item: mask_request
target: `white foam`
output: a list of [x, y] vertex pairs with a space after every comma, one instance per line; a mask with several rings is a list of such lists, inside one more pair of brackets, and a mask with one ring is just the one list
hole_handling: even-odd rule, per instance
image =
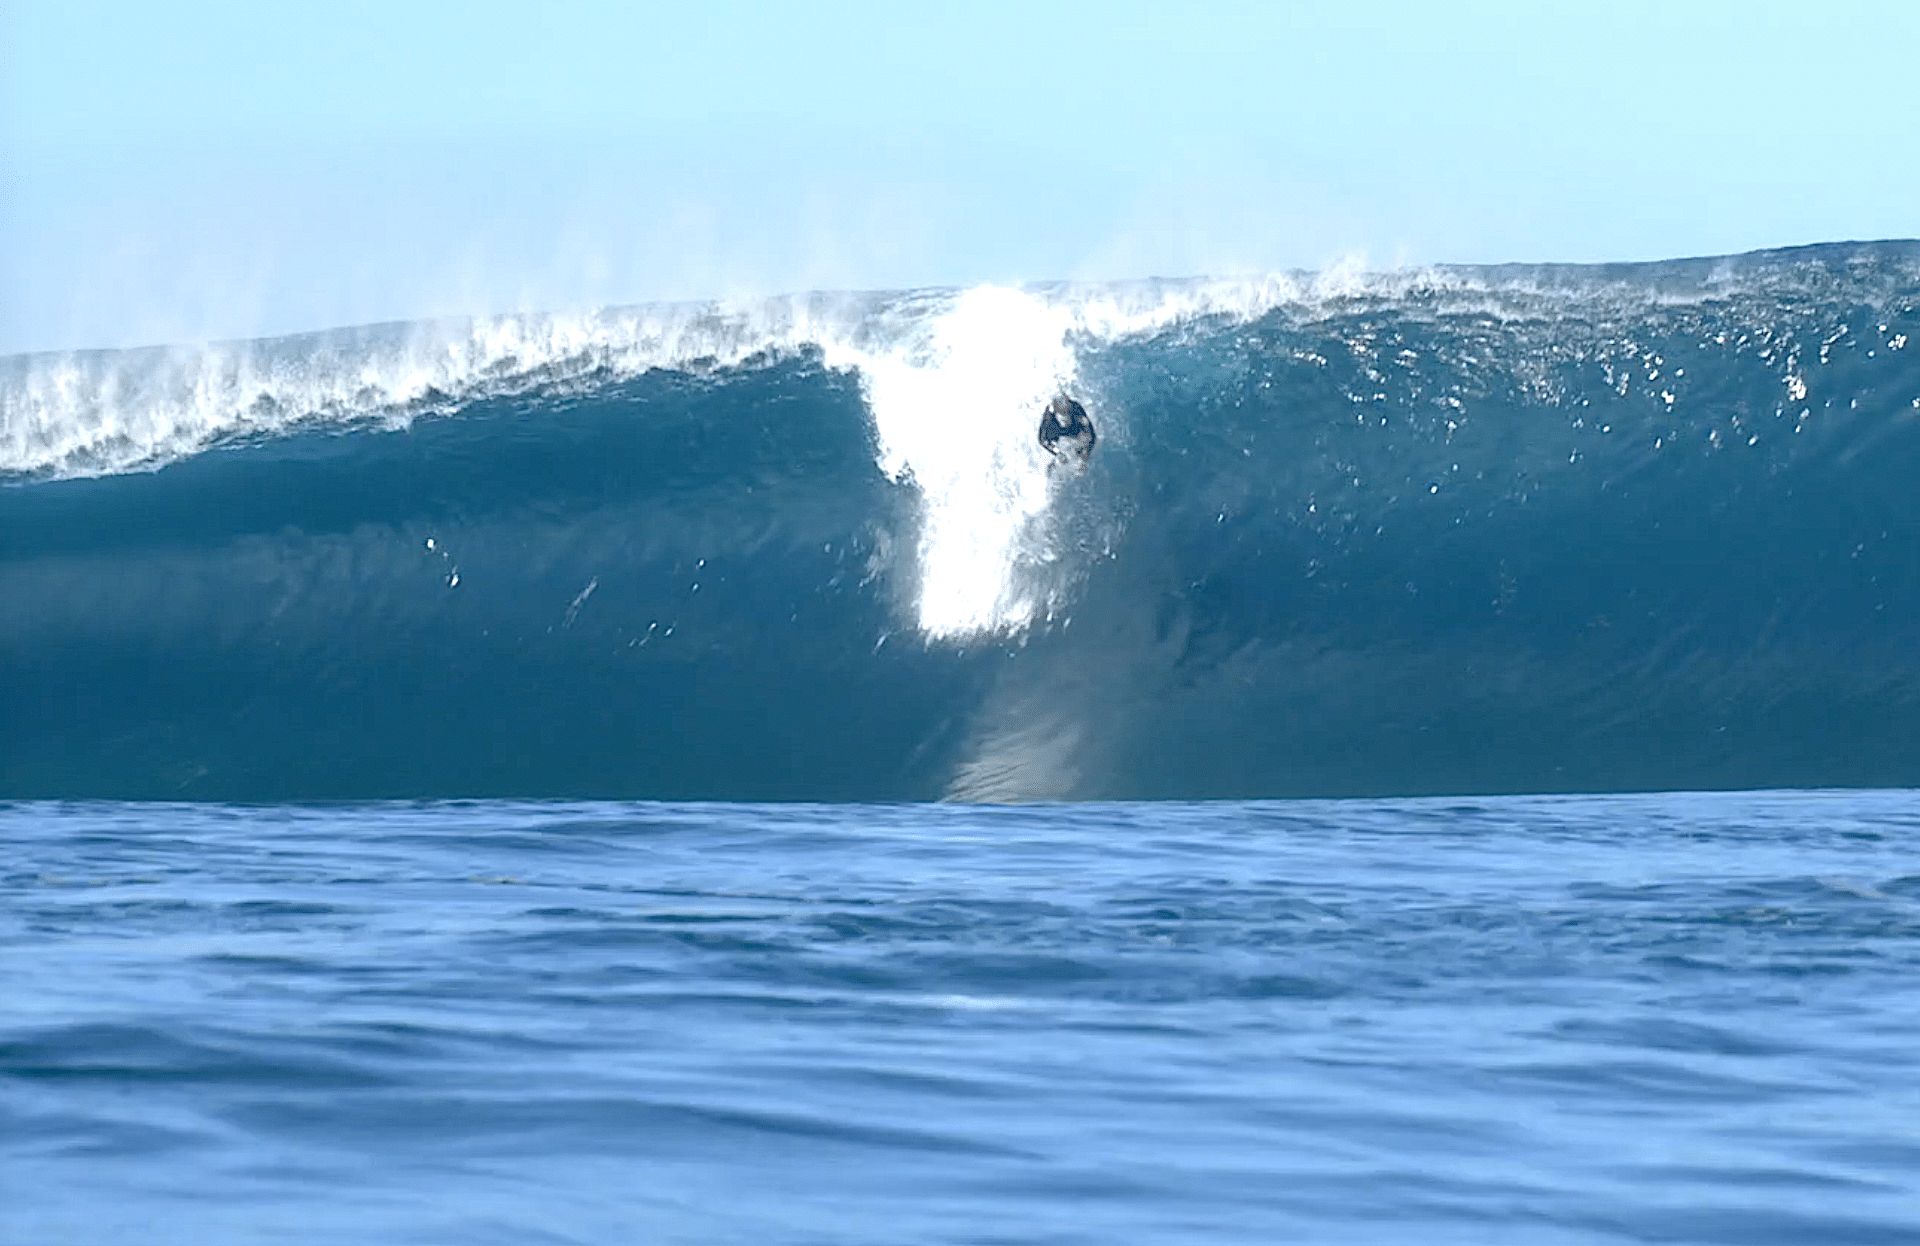
[[[317, 424], [371, 421], [398, 427], [423, 414], [448, 412], [477, 399], [545, 387], [591, 387], [659, 367], [726, 366], [813, 346], [831, 367], [858, 370], [874, 425], [881, 468], [922, 495], [917, 625], [929, 636], [949, 638], [1022, 629], [1055, 604], [1039, 570], [1050, 560], [1039, 518], [1050, 506], [1044, 456], [1033, 438], [1039, 412], [1053, 393], [1076, 387], [1081, 344], [1153, 332], [1196, 318], [1251, 319], [1283, 305], [1309, 316], [1355, 299], [1446, 293], [1450, 302], [1492, 306], [1528, 280], [1494, 286], [1460, 271], [1412, 270], [1370, 275], [1345, 262], [1319, 274], [1025, 288], [987, 287], [890, 295], [814, 294], [739, 305], [676, 305], [380, 327], [265, 341], [0, 359], [0, 475], [51, 478], [154, 469], [228, 439]], [[1104, 442], [1125, 429], [1125, 411], [1094, 410]]]
[[[919, 547], [918, 625], [928, 636], [953, 639], [1021, 630], [1055, 604], [1039, 571], [1055, 560], [1036, 521], [1050, 506], [1047, 458], [1035, 440], [1039, 413], [1055, 394], [1076, 389], [1079, 342], [1146, 334], [1198, 317], [1252, 318], [1281, 305], [1349, 297], [1357, 278], [1343, 270], [1329, 281], [1282, 276], [1033, 290], [985, 286], [948, 297], [898, 332], [855, 343], [821, 337], [828, 364], [858, 370], [877, 431], [882, 469], [919, 489], [925, 505]], [[1110, 443], [1124, 412], [1097, 411], [1096, 424]]]
[[1067, 338], [1072, 318], [1021, 290], [987, 287], [967, 291], [913, 336], [877, 351], [835, 344], [827, 349], [828, 364], [858, 368], [878, 437], [881, 467], [892, 477], [913, 483], [924, 499], [920, 545], [919, 625], [930, 635], [948, 637], [1020, 627], [1031, 619], [1039, 602], [1021, 588], [1016, 571], [1033, 553], [1023, 542], [1023, 533], [1048, 504], [1045, 458], [1034, 437], [1038, 414], [1051, 397], [1073, 383], [1076, 359]]
[[[1284, 303], [1307, 304], [1372, 289], [1377, 295], [1440, 279], [1402, 274], [1364, 278], [1337, 268], [1316, 277], [1271, 276], [1018, 291], [990, 288], [891, 295], [813, 294], [739, 305], [689, 304], [394, 325], [268, 340], [0, 358], [0, 474], [52, 478], [152, 469], [232, 437], [275, 432], [300, 424], [375, 420], [401, 426], [419, 414], [448, 410], [472, 399], [544, 385], [614, 379], [705, 360], [723, 366], [812, 344], [849, 366], [922, 369], [956, 384], [970, 368], [1002, 375], [1059, 365], [1025, 357], [1034, 350], [1054, 360], [1067, 334], [1113, 338], [1199, 315], [1255, 316]], [[1000, 358], [997, 349], [1013, 350], [1023, 361]]]
[[39, 355], [0, 360], [0, 473], [59, 478], [152, 469], [191, 455], [219, 441], [307, 425], [374, 420], [399, 427], [421, 414], [449, 410], [473, 399], [548, 385], [621, 377], [701, 359], [734, 364], [757, 350], [778, 347], [793, 318], [788, 308], [770, 303], [756, 315], [681, 306], [387, 326], [281, 339], [122, 351]]
[[1044, 456], [1033, 438], [1039, 410], [1076, 380], [1076, 342], [1148, 332], [1196, 315], [1255, 316], [1279, 304], [1324, 295], [1313, 282], [1279, 277], [1024, 290], [996, 286], [889, 296], [810, 295], [739, 306], [683, 305], [388, 326], [263, 341], [17, 357], [0, 361], [0, 473], [44, 479], [155, 469], [224, 441], [316, 425], [370, 422], [393, 427], [482, 398], [546, 387], [590, 386], [664, 367], [738, 364], [754, 356], [816, 347], [830, 367], [857, 370], [874, 421], [881, 469], [918, 490], [923, 500], [917, 623], [928, 636], [948, 638], [1023, 628], [1049, 604], [1022, 572], [1047, 559], [1033, 522], [1049, 505]]

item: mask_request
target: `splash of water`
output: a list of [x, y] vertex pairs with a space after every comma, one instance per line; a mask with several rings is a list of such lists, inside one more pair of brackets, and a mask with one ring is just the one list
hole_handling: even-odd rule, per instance
[[1023, 627], [1041, 604], [1015, 573], [1040, 555], [1031, 522], [1048, 508], [1046, 457], [1034, 438], [1039, 413], [1052, 395], [1072, 385], [1077, 365], [1067, 337], [1075, 318], [1025, 291], [985, 286], [960, 294], [945, 313], [922, 322], [922, 331], [878, 353], [841, 348], [828, 350], [828, 364], [858, 368], [878, 435], [881, 467], [896, 479], [910, 481], [921, 493], [919, 625], [930, 636], [948, 638]]

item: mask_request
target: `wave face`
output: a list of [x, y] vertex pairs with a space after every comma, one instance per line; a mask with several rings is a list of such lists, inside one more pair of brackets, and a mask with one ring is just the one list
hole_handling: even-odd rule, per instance
[[[824, 800], [1230, 797], [1920, 784], [1920, 244], [1887, 242], [1650, 265], [1498, 268], [842, 296], [369, 328], [250, 344], [0, 359], [0, 795], [248, 800], [515, 795]], [[1063, 387], [1087, 403], [1102, 437], [1087, 475], [1050, 480], [1033, 435], [1041, 405]]]

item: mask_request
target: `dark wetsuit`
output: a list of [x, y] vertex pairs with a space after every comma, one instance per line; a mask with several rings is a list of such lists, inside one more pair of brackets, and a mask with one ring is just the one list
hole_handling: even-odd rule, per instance
[[1054, 399], [1043, 414], [1039, 427], [1039, 443], [1059, 462], [1074, 462], [1082, 466], [1089, 459], [1096, 440], [1094, 428], [1083, 406], [1078, 402], [1063, 395]]

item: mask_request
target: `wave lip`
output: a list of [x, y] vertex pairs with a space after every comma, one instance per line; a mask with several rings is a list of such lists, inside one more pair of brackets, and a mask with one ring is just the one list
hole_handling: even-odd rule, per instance
[[[1347, 261], [1321, 271], [1100, 284], [1044, 283], [1014, 291], [934, 289], [896, 293], [816, 293], [737, 304], [691, 303], [378, 325], [270, 339], [111, 351], [52, 352], [0, 358], [0, 479], [48, 479], [152, 469], [237, 438], [291, 433], [309, 425], [366, 422], [398, 427], [423, 414], [447, 414], [475, 401], [555, 386], [589, 387], [659, 368], [731, 367], [753, 358], [816, 348], [843, 365], [924, 366], [955, 348], [962, 325], [986, 321], [983, 304], [1033, 305], [1022, 314], [1030, 331], [1044, 324], [1075, 343], [1108, 342], [1213, 320], [1252, 321], [1277, 310], [1312, 319], [1369, 304], [1436, 315], [1479, 313], [1504, 318], [1556, 318], [1569, 306], [1684, 304], [1768, 291], [1786, 295], [1872, 285], [1882, 294], [1912, 282], [1920, 268], [1920, 243], [1843, 244], [1654, 264], [1443, 266], [1373, 272]], [[1058, 353], [1050, 332], [1028, 332], [1020, 349]]]
[[666, 307], [588, 313], [396, 324], [279, 339], [138, 350], [13, 357], [0, 381], [0, 473], [31, 478], [104, 475], [163, 466], [235, 438], [296, 432], [305, 426], [369, 422], [396, 428], [423, 414], [448, 414], [476, 401], [544, 388], [577, 386], [702, 359], [736, 363], [743, 352], [763, 348], [764, 333], [746, 333], [740, 324], [706, 308]]

